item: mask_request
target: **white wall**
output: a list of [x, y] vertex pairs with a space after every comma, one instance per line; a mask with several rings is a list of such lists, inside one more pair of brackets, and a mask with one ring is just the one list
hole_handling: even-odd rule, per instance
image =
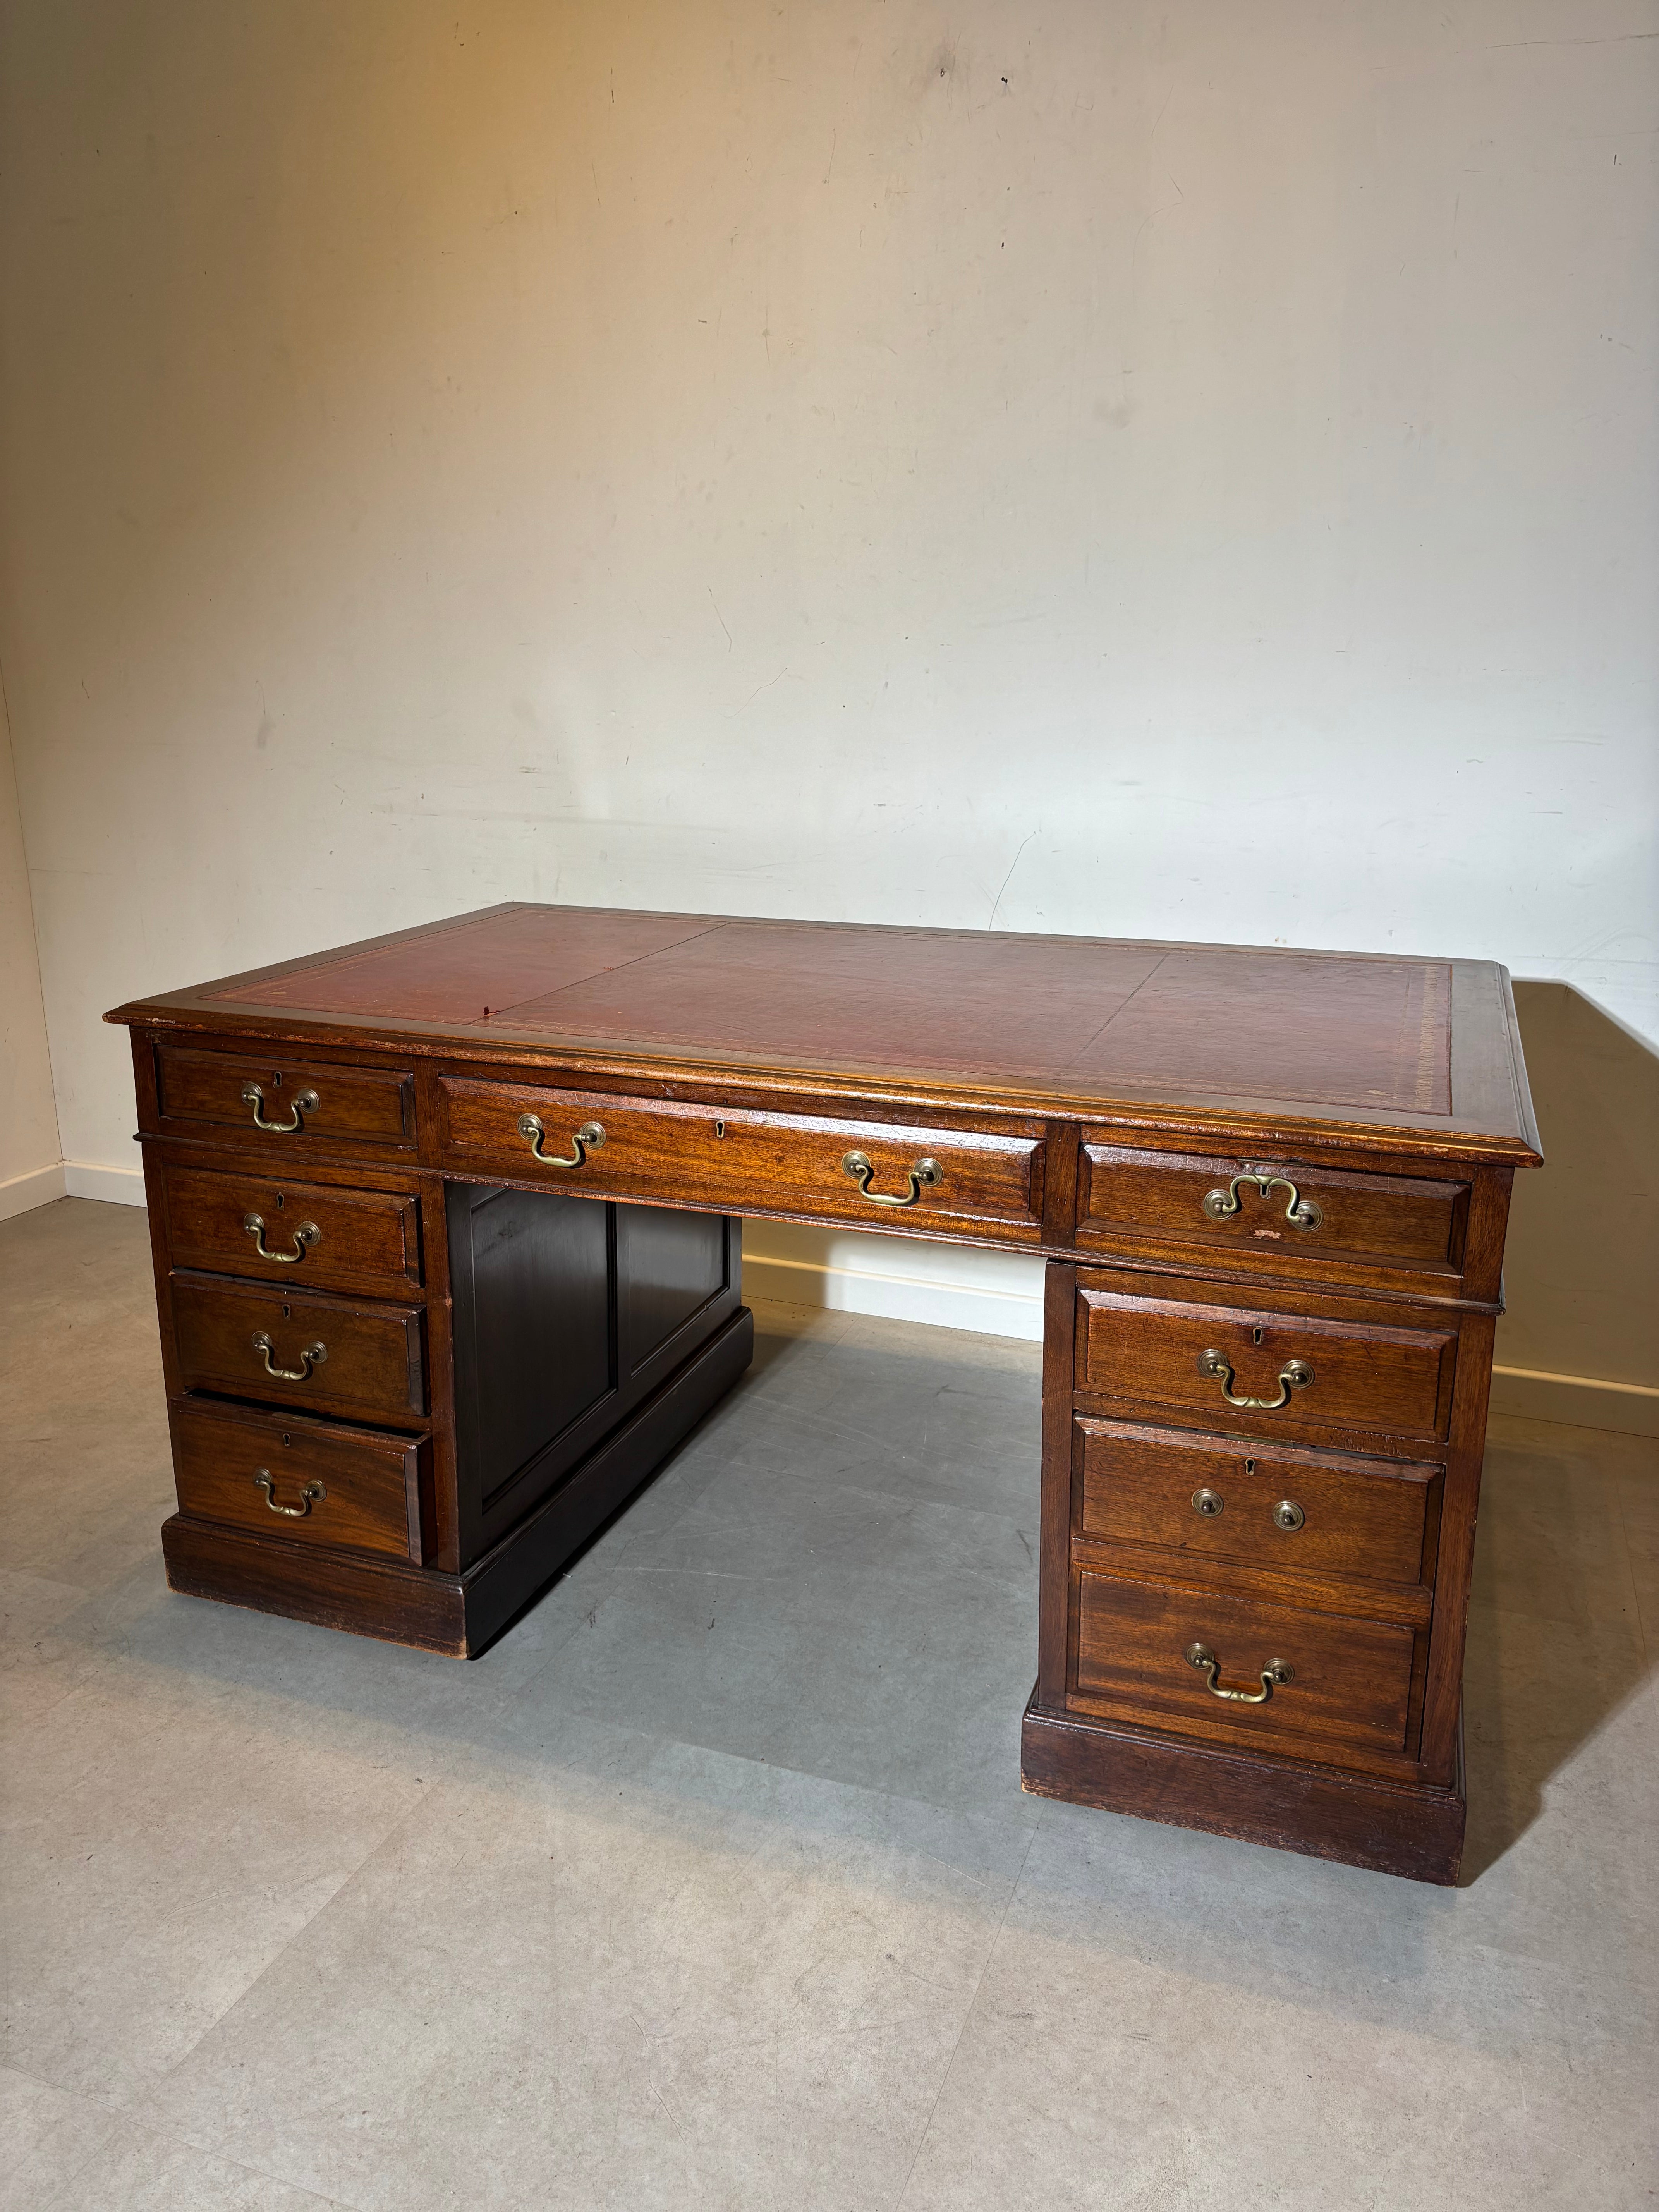
[[0, 1221], [63, 1194], [64, 1183], [35, 938], [3, 692], [0, 690]]
[[1653, 836], [1656, 791], [1655, 0], [1196, 0], [1185, 7], [1017, 0], [17, 0], [1, 20], [0, 619], [65, 1146], [74, 1176], [131, 1170], [125, 1041], [96, 1020], [117, 1000], [507, 896], [1484, 955], [1577, 985], [1659, 1039]]

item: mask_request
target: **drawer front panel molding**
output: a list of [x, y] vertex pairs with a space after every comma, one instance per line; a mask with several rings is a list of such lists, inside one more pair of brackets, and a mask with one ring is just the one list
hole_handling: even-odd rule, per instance
[[442, 1077], [439, 1150], [442, 1164], [458, 1173], [546, 1181], [579, 1194], [682, 1202], [728, 1212], [762, 1211], [835, 1218], [861, 1227], [898, 1229], [911, 1233], [955, 1228], [1016, 1242], [1042, 1241], [1043, 1143], [1037, 1133], [1007, 1135], [660, 1102]]
[[325, 1423], [306, 1415], [263, 1413], [182, 1401], [173, 1408], [179, 1508], [195, 1517], [307, 1545], [341, 1547], [404, 1558], [420, 1565], [423, 1556], [422, 1502], [430, 1484], [430, 1445], [425, 1438], [377, 1434]]
[[[1408, 1627], [1261, 1602], [1211, 1590], [1085, 1573], [1079, 1579], [1075, 1703], [1082, 1709], [1178, 1732], [1197, 1730], [1214, 1738], [1267, 1745], [1313, 1759], [1336, 1758], [1345, 1747], [1397, 1754], [1407, 1749], [1415, 1638]], [[1215, 1660], [1215, 1688], [1194, 1656], [1195, 1647]], [[1265, 1697], [1263, 1677], [1276, 1663], [1286, 1672]]]
[[1425, 1578], [1431, 1504], [1437, 1507], [1442, 1470], [1267, 1444], [1245, 1446], [1218, 1437], [1107, 1422], [1080, 1415], [1074, 1421], [1079, 1534], [1097, 1541], [1184, 1553], [1193, 1561], [1226, 1560], [1281, 1573], [1328, 1575], [1404, 1586], [1419, 1586]]
[[426, 1409], [422, 1312], [224, 1283], [210, 1278], [175, 1275], [172, 1285], [172, 1307], [181, 1379], [187, 1388], [364, 1419], [410, 1420], [424, 1415]]
[[1258, 1263], [1306, 1273], [1310, 1264], [1335, 1258], [1455, 1276], [1460, 1272], [1469, 1192], [1467, 1182], [1353, 1173], [1284, 1156], [1206, 1156], [1121, 1148], [1095, 1136], [1084, 1142], [1078, 1187], [1078, 1242], [1138, 1238], [1205, 1248], [1223, 1254], [1243, 1247]]
[[1215, 1285], [1174, 1284], [1178, 1295], [1164, 1297], [1125, 1294], [1093, 1275], [1079, 1290], [1077, 1388], [1133, 1408], [1158, 1407], [1182, 1415], [1182, 1425], [1318, 1439], [1314, 1431], [1375, 1431], [1387, 1437], [1438, 1440], [1447, 1434], [1457, 1337], [1455, 1328], [1406, 1328], [1382, 1322], [1328, 1318], [1325, 1315], [1219, 1304]]
[[164, 1127], [209, 1126], [246, 1133], [251, 1146], [286, 1153], [337, 1147], [343, 1142], [412, 1148], [415, 1136], [413, 1079], [409, 1070], [241, 1055], [164, 1045], [157, 1053], [157, 1104]]
[[271, 1178], [261, 1170], [214, 1171], [170, 1165], [166, 1175], [167, 1225], [175, 1266], [272, 1281], [288, 1286], [398, 1296], [420, 1286], [422, 1279], [418, 1199], [412, 1194], [388, 1193]]

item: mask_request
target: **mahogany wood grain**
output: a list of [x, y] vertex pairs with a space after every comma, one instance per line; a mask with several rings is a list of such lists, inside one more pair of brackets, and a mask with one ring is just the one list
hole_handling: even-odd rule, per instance
[[1462, 1859], [1466, 1818], [1461, 1743], [1452, 1782], [1437, 1786], [1309, 1763], [1258, 1749], [1246, 1752], [1157, 1732], [1046, 1713], [1032, 1700], [1022, 1727], [1022, 1787], [1037, 1794], [1443, 1886], [1456, 1884]]
[[[161, 1127], [187, 1128], [192, 1123], [222, 1124], [246, 1133], [252, 1145], [285, 1154], [329, 1147], [343, 1140], [410, 1146], [413, 1136], [413, 1079], [410, 1072], [283, 1056], [280, 1061], [231, 1052], [209, 1052], [164, 1045], [158, 1052], [157, 1109]], [[261, 1087], [263, 1099], [251, 1103], [241, 1094], [250, 1081]], [[298, 1117], [298, 1126], [261, 1129], [254, 1115], [283, 1125]], [[296, 1102], [309, 1092], [318, 1099], [315, 1107], [296, 1108]]]
[[[109, 1017], [130, 1026], [181, 1507], [163, 1534], [173, 1585], [462, 1654], [477, 1650], [653, 1470], [748, 1360], [732, 1217], [750, 1212], [1036, 1251], [1046, 1257], [1038, 1683], [1022, 1731], [1026, 1786], [1443, 1881], [1455, 1877], [1463, 1824], [1457, 1703], [1510, 1179], [1540, 1158], [1506, 976], [1486, 963], [508, 906], [139, 1001]], [[211, 1439], [278, 1433], [373, 1461], [300, 1521], [278, 1515]], [[1284, 1656], [1296, 1676], [1261, 1708], [1213, 1699], [1170, 1637], [1213, 1643], [1231, 1685]], [[1249, 1162], [1284, 1170], [1324, 1218], [1304, 1232], [1248, 1182], [1232, 1218], [1201, 1210]], [[1278, 1409], [1230, 1406], [1196, 1356], [1212, 1348], [1231, 1363], [1234, 1395], [1271, 1396], [1287, 1358], [1307, 1360], [1315, 1381]], [[257, 1255], [241, 1216], [260, 1212], [275, 1250], [301, 1197], [324, 1234], [292, 1270]], [[602, 1201], [604, 1266], [565, 1267], [565, 1194]], [[574, 1171], [536, 1161], [515, 1124], [540, 1111], [550, 1152], [592, 1119], [607, 1135]], [[873, 1192], [897, 1195], [923, 1156], [944, 1170], [903, 1208], [874, 1206], [842, 1166], [854, 1149], [874, 1162]], [[320, 1340], [330, 1358], [305, 1383], [266, 1376], [251, 1340], [264, 1327], [282, 1366]], [[307, 1087], [319, 1099], [292, 1133], [258, 1129], [240, 1088], [254, 1080], [273, 1120]], [[482, 1265], [475, 1232], [485, 1217], [514, 1234]], [[567, 1406], [556, 1363], [586, 1346]], [[1281, 1493], [1306, 1515], [1293, 1533], [1270, 1518]], [[1198, 1486], [1224, 1496], [1220, 1515], [1192, 1513]]]
[[[1078, 1417], [1073, 1424], [1081, 1534], [1106, 1544], [1156, 1547], [1198, 1559], [1231, 1560], [1287, 1574], [1335, 1575], [1389, 1584], [1417, 1585], [1424, 1581], [1430, 1500], [1441, 1478], [1441, 1469], [1268, 1445], [1230, 1443], [1211, 1437]], [[1288, 1500], [1305, 1516], [1301, 1526], [1287, 1529], [1274, 1520], [1274, 1509]], [[1194, 1498], [1202, 1492], [1210, 1511], [1199, 1510]]]
[[[1387, 1621], [1414, 1629], [1427, 1629], [1433, 1616], [1433, 1595], [1430, 1587], [1334, 1575], [1310, 1569], [1281, 1569], [1205, 1554], [1118, 1543], [1076, 1532], [1070, 1547], [1074, 1572], [1185, 1583], [1273, 1604], [1345, 1614], [1358, 1619]], [[1420, 1654], [1426, 1662], [1426, 1640]]]
[[111, 1018], [154, 1029], [442, 1054], [663, 1077], [739, 1069], [746, 1080], [1061, 1115], [1172, 1134], [1224, 1127], [1229, 1148], [1284, 1150], [1289, 1123], [1311, 1141], [1365, 1131], [1373, 1147], [1521, 1164], [1538, 1160], [1503, 970], [1489, 963], [1065, 938], [514, 906], [130, 1004]]
[[[1090, 1273], [1079, 1273], [1077, 1388], [1127, 1409], [1166, 1407], [1182, 1415], [1183, 1425], [1316, 1443], [1335, 1434], [1373, 1432], [1391, 1438], [1438, 1439], [1447, 1433], [1458, 1338], [1455, 1326], [1403, 1328], [1391, 1314], [1365, 1318], [1354, 1310], [1310, 1310], [1311, 1298], [1284, 1310], [1288, 1293], [1271, 1303], [1258, 1291], [1237, 1306], [1214, 1303], [1214, 1285], [1170, 1284], [1166, 1296], [1146, 1296], [1142, 1279]], [[1225, 1394], [1271, 1401], [1281, 1395], [1281, 1376], [1294, 1360], [1311, 1367], [1314, 1380], [1271, 1411], [1230, 1405]], [[1216, 1351], [1233, 1369], [1233, 1382], [1200, 1371], [1200, 1359]]]
[[[308, 1545], [319, 1544], [390, 1554], [421, 1564], [424, 1553], [422, 1501], [430, 1486], [430, 1451], [428, 1439], [374, 1433], [290, 1413], [271, 1413], [185, 1399], [173, 1408], [175, 1466], [180, 1510], [186, 1515]], [[270, 1476], [270, 1492], [255, 1480], [262, 1473]]]
[[[1035, 1243], [1042, 1237], [1043, 1145], [1040, 1124], [1014, 1134], [752, 1112], [738, 1109], [440, 1076], [439, 1158], [453, 1175], [530, 1177], [574, 1194], [676, 1202], [728, 1212], [778, 1212], [846, 1220], [864, 1227], [902, 1231], [971, 1227], [981, 1236]], [[543, 1152], [571, 1158], [576, 1131], [597, 1123], [605, 1137], [574, 1169], [541, 1162], [517, 1127], [526, 1112], [544, 1124]], [[872, 1164], [872, 1191], [908, 1202], [889, 1206], [872, 1200], [842, 1166], [851, 1152], [862, 1152]], [[938, 1164], [939, 1179], [912, 1192], [908, 1170], [929, 1158]]]
[[1055, 1712], [1064, 1709], [1067, 1680], [1071, 1605], [1070, 1547], [1074, 1516], [1072, 1395], [1077, 1299], [1075, 1267], [1063, 1261], [1050, 1261], [1045, 1270], [1043, 1362], [1042, 1365], [1039, 1582], [1039, 1668], [1036, 1695], [1040, 1703]]
[[[419, 1200], [412, 1192], [389, 1193], [234, 1171], [207, 1171], [173, 1164], [166, 1174], [166, 1206], [174, 1264], [181, 1267], [270, 1280], [289, 1288], [315, 1288], [398, 1297], [419, 1289], [422, 1279]], [[245, 1225], [251, 1213], [264, 1224], [257, 1238]], [[296, 1234], [302, 1224], [316, 1233], [312, 1238]], [[261, 1258], [260, 1243], [273, 1257]]]
[[1422, 1751], [1425, 1771], [1435, 1780], [1449, 1778], [1457, 1753], [1463, 1660], [1496, 1322], [1487, 1316], [1469, 1316], [1464, 1324], [1465, 1348], [1453, 1412], [1443, 1514], [1435, 1621], [1430, 1649]]
[[[1407, 1749], [1414, 1636], [1407, 1626], [1275, 1605], [1200, 1586], [1146, 1582], [1085, 1572], [1079, 1577], [1078, 1658], [1071, 1708], [1182, 1733], [1196, 1729], [1217, 1740], [1265, 1744], [1306, 1757], [1334, 1757], [1340, 1747], [1398, 1753]], [[1259, 1693], [1261, 1671], [1277, 1658], [1291, 1665], [1294, 1675], [1261, 1705], [1229, 1703], [1212, 1694], [1184, 1654], [1196, 1642], [1213, 1650], [1220, 1663], [1219, 1686]]]
[[173, 1515], [161, 1530], [169, 1588], [178, 1591], [460, 1657], [476, 1657], [631, 1497], [659, 1471], [676, 1444], [738, 1379], [752, 1358], [753, 1322], [748, 1310], [739, 1310], [588, 1456], [556, 1492], [463, 1573], [422, 1570], [385, 1556], [369, 1557]]
[[[175, 1273], [170, 1286], [180, 1376], [185, 1388], [364, 1419], [407, 1423], [426, 1412], [422, 1311], [230, 1283], [219, 1279]], [[270, 1366], [299, 1372], [306, 1348], [320, 1342], [327, 1356], [297, 1380], [271, 1375], [252, 1340], [257, 1334], [270, 1336]]]
[[[1085, 1134], [1077, 1210], [1079, 1246], [1128, 1237], [1200, 1246], [1216, 1252], [1244, 1246], [1261, 1265], [1300, 1272], [1331, 1258], [1373, 1261], [1380, 1268], [1431, 1271], [1455, 1279], [1458, 1273], [1469, 1188], [1462, 1180], [1427, 1180], [1360, 1174], [1284, 1156], [1264, 1160], [1129, 1149]], [[1322, 1216], [1316, 1227], [1302, 1229], [1288, 1218], [1289, 1194], [1280, 1184], [1263, 1197], [1254, 1182], [1237, 1185], [1237, 1212], [1221, 1219], [1206, 1213], [1203, 1201], [1212, 1190], [1226, 1191], [1248, 1166], [1260, 1168], [1293, 1184], [1301, 1206], [1311, 1201]]]

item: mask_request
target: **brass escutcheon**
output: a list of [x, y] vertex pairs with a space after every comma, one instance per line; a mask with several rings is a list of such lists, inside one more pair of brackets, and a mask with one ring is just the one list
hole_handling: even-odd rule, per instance
[[1273, 1510], [1272, 1517], [1279, 1528], [1287, 1532], [1294, 1532], [1302, 1528], [1305, 1522], [1305, 1511], [1296, 1501], [1286, 1498], [1277, 1503]]
[[1224, 1510], [1224, 1501], [1219, 1493], [1207, 1487], [1200, 1487], [1193, 1493], [1191, 1502], [1194, 1510], [1202, 1517], [1215, 1517]]

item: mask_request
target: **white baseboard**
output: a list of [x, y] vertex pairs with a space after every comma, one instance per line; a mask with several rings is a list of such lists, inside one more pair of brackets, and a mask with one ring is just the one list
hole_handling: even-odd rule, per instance
[[65, 1193], [68, 1196], [143, 1206], [146, 1203], [143, 1174], [140, 1168], [118, 1167], [90, 1163], [65, 1161], [62, 1170]]
[[1494, 1365], [1490, 1403], [1492, 1413], [1647, 1437], [1659, 1437], [1659, 1389], [1565, 1374]]
[[41, 1206], [52, 1202], [65, 1195], [65, 1177], [62, 1163], [55, 1163], [0, 1182], [0, 1222]]
[[1030, 1256], [854, 1231], [817, 1231], [767, 1220], [744, 1223], [743, 1276], [746, 1295], [1033, 1341], [1042, 1338], [1043, 1261]]

